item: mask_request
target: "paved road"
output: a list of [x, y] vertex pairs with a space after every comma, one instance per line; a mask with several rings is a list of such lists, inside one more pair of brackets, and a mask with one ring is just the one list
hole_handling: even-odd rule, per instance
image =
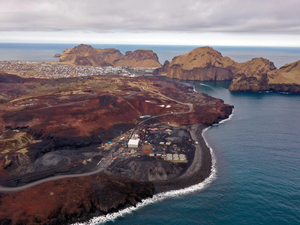
[[[51, 181], [58, 180], [66, 178], [81, 177], [93, 175], [98, 173], [104, 170], [104, 168], [103, 168], [98, 169], [98, 170], [86, 173], [69, 175], [61, 175], [47, 178], [43, 179], [18, 187], [8, 187], [0, 186], [0, 192], [15, 192], [27, 189], [40, 184]], [[160, 96], [162, 97], [178, 103], [179, 104], [185, 105], [189, 107], [189, 110], [185, 112], [167, 113], [155, 116], [153, 116], [150, 118], [141, 122], [137, 125], [137, 127], [141, 125], [143, 123], [151, 119], [163, 116], [172, 115], [188, 114], [189, 113], [194, 111], [191, 103], [183, 103], [163, 95], [146, 89], [142, 86], [139, 86], [145, 91], [147, 91]], [[197, 151], [195, 152], [198, 152], [197, 145], [196, 147]], [[134, 130], [131, 135], [131, 137], [134, 132]], [[198, 140], [193, 138], [195, 137], [191, 137], [195, 140]], [[198, 150], [201, 152], [201, 149]], [[80, 101], [83, 102], [85, 101]], [[80, 102], [75, 102], [78, 103]]]
[[80, 177], [89, 176], [96, 174], [104, 170], [104, 168], [103, 168], [98, 169], [98, 170], [86, 173], [69, 175], [61, 175], [47, 178], [36, 181], [29, 184], [24, 185], [19, 187], [8, 187], [0, 186], [0, 192], [15, 192], [27, 189], [40, 184], [50, 181], [58, 180], [66, 178]]
[[45, 103], [49, 106], [46, 107], [38, 108], [36, 109], [44, 109], [58, 107], [72, 105], [76, 104], [81, 103], [87, 102], [89, 100], [83, 100], [81, 101], [73, 102], [69, 103], [65, 103], [56, 105], [50, 105], [49, 103]]
[[187, 112], [182, 112], [176, 113], [177, 115], [180, 114], [184, 114], [188, 113], [193, 112], [193, 108], [191, 103], [186, 103], [180, 102], [174, 99], [168, 97], [159, 93], [151, 91], [146, 89], [142, 86], [140, 87], [145, 91], [158, 95], [162, 97], [170, 100], [175, 102], [179, 104], [185, 105], [189, 107], [189, 111]]
[[191, 165], [187, 170], [180, 178], [183, 178], [188, 177], [194, 174], [198, 171], [199, 171], [202, 165], [202, 149], [200, 145], [200, 141], [196, 135], [196, 131], [199, 127], [198, 124], [193, 124], [190, 132], [191, 136], [194, 141], [194, 142], [198, 142], [198, 144], [195, 145], [195, 149], [196, 147], [194, 158]]

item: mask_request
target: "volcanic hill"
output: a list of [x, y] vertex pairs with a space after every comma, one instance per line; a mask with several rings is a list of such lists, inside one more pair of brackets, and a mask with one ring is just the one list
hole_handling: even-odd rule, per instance
[[124, 56], [119, 50], [113, 48], [103, 49], [98, 49], [91, 47], [93, 46], [87, 45], [81, 44], [81, 45], [71, 48], [64, 50], [58, 61], [74, 65], [83, 66], [121, 66], [142, 67], [146, 68], [153, 67], [161, 67], [161, 64], [159, 63], [157, 55], [151, 50], [143, 49], [139, 49], [133, 52], [131, 51], [127, 51]]

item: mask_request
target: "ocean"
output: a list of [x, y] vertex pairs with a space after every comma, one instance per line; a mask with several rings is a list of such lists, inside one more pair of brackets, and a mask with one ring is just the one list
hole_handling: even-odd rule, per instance
[[[142, 224], [180, 225], [201, 224], [225, 225], [242, 224], [300, 224], [300, 146], [300, 122], [298, 118], [300, 110], [300, 95], [281, 93], [232, 93], [228, 91], [229, 82], [200, 82], [186, 81], [196, 86], [196, 91], [206, 93], [215, 97], [223, 99], [226, 103], [234, 105], [234, 112], [230, 120], [210, 128], [203, 134], [213, 153], [215, 161], [214, 167], [216, 170], [204, 184], [200, 184], [185, 190], [157, 196], [146, 201], [146, 204], [131, 211], [127, 210], [108, 217], [99, 218], [99, 221], [109, 221], [105, 224], [123, 225]], [[277, 67], [300, 59], [300, 48], [266, 48], [214, 47], [224, 55], [228, 56], [237, 61], [247, 61], [254, 57], [264, 56], [274, 62]], [[58, 45], [53, 49], [49, 48], [54, 44], [28, 44], [19, 44], [20, 50], [16, 44], [12, 44], [12, 49], [4, 44], [0, 44], [0, 60], [4, 60], [5, 56], [2, 50], [9, 56], [16, 60], [31, 60], [38, 56], [39, 60], [33, 61], [48, 61], [56, 53], [60, 53], [59, 48], [64, 50], [66, 45]], [[195, 47], [187, 46], [148, 46], [153, 50], [167, 59], [176, 55], [185, 53]], [[121, 51], [133, 50], [144, 46], [127, 46], [121, 45]], [[92, 45], [96, 47], [117, 47], [116, 45]]]

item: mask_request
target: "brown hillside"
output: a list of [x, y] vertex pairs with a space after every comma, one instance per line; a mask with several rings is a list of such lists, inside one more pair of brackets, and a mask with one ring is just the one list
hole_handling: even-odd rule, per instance
[[127, 52], [125, 56], [118, 50], [113, 48], [103, 49], [95, 49], [91, 46], [82, 44], [81, 45], [65, 50], [59, 60], [60, 62], [64, 62], [69, 64], [81, 66], [121, 66], [144, 67], [161, 67], [161, 64], [159, 63], [157, 55], [151, 50], [139, 49], [133, 52]]

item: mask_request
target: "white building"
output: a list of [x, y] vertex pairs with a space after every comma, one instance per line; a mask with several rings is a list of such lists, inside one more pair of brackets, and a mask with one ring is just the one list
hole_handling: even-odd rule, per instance
[[139, 143], [140, 139], [130, 139], [128, 143], [128, 148], [138, 148]]

